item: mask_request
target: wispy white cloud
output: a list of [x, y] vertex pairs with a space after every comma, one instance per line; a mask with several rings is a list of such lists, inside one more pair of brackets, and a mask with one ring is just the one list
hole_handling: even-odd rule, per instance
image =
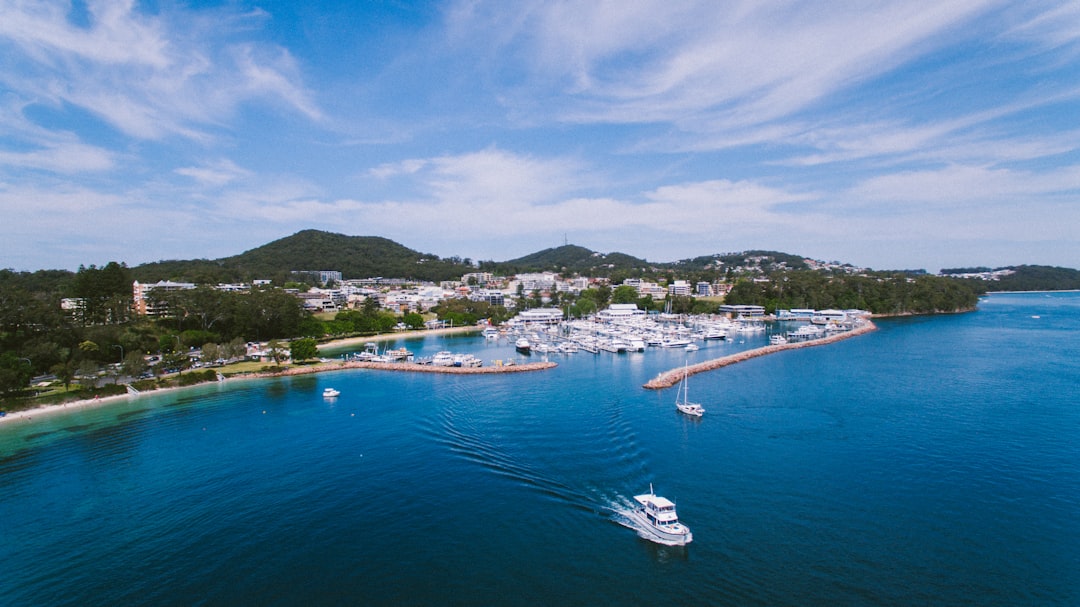
[[1059, 195], [1080, 195], [1080, 166], [1073, 166], [1042, 172], [1022, 171], [972, 166], [950, 166], [936, 170], [911, 171], [881, 175], [866, 179], [851, 189], [849, 193], [851, 198], [880, 209], [896, 208], [893, 204], [917, 204], [919, 210], [924, 210], [928, 204], [936, 208], [976, 207], [980, 208], [996, 203], [1022, 200], [1025, 204], [1016, 206], [1013, 210], [1037, 212], [1036, 205], [1057, 204], [1055, 197]]
[[524, 58], [525, 68], [579, 101], [554, 111], [565, 119], [584, 122], [664, 122], [690, 129], [744, 128], [795, 114], [827, 97], [882, 74], [943, 43], [940, 39], [996, 3], [986, 0], [941, 3], [929, 0], [875, 5], [842, 3], [814, 4], [755, 2], [657, 2], [525, 3], [527, 7], [468, 3], [469, 9], [452, 13], [451, 26], [459, 39], [466, 39], [465, 30], [484, 40], [496, 29], [505, 33], [493, 36]]
[[0, 150], [0, 166], [37, 169], [66, 174], [109, 170], [115, 166], [114, 155], [110, 152], [101, 148], [76, 142], [48, 143], [43, 147], [29, 151], [16, 152]]
[[1080, 5], [1074, 2], [1055, 3], [1051, 2], [1035, 2], [1016, 5], [1011, 10], [1020, 15], [1017, 23], [1007, 31], [1006, 35], [1036, 42], [1041, 48], [1070, 47], [1078, 47], [1080, 42]]
[[210, 14], [198, 14], [164, 8], [155, 15], [142, 12], [132, 1], [102, 1], [89, 3], [89, 23], [85, 28], [70, 23], [64, 3], [10, 2], [0, 20], [0, 46], [7, 58], [1, 61], [0, 81], [10, 92], [28, 102], [60, 107], [66, 103], [88, 110], [131, 137], [154, 140], [171, 134], [192, 138], [205, 137], [204, 129], [224, 122], [243, 102], [262, 99], [277, 100], [311, 120], [321, 120], [321, 113], [302, 80], [292, 57], [285, 49], [232, 38], [237, 22], [260, 18], [259, 14], [243, 16], [225, 14], [225, 8]]
[[[564, 234], [586, 246], [662, 260], [741, 248], [771, 248], [877, 265], [933, 265], [922, 260], [995, 237], [1023, 253], [1025, 246], [1051, 234], [1062, 251], [1080, 252], [1080, 240], [1064, 227], [1079, 223], [1077, 204], [1080, 8], [1065, 0], [1006, 3], [995, 0], [823, 3], [739, 0], [661, 0], [575, 2], [454, 0], [381, 30], [389, 16], [365, 3], [341, 8], [349, 27], [326, 27], [324, 8], [284, 11], [166, 3], [151, 10], [132, 0], [92, 0], [82, 17], [66, 2], [3, 2], [0, 37], [0, 239], [22, 255], [73, 249], [75, 240], [92, 242], [126, 260], [178, 256], [187, 238], [197, 257], [230, 254], [306, 227], [389, 237], [417, 249], [501, 260], [560, 243]], [[119, 227], [139, 235], [121, 242], [96, 237]]]
[[412, 159], [376, 167], [369, 174], [376, 179], [405, 179], [413, 197], [366, 200], [355, 198], [329, 199], [310, 188], [298, 187], [289, 194], [277, 184], [267, 190], [222, 193], [220, 213], [235, 217], [257, 218], [285, 225], [306, 222], [349, 233], [361, 225], [365, 231], [398, 239], [402, 242], [433, 242], [458, 253], [479, 251], [494, 256], [494, 247], [525, 246], [542, 238], [550, 243], [557, 235], [587, 229], [599, 242], [631, 238], [622, 248], [649, 246], [682, 238], [688, 242], [740, 232], [762, 234], [799, 221], [799, 214], [790, 212], [790, 206], [818, 199], [817, 193], [794, 192], [749, 181], [715, 180], [669, 184], [620, 198], [585, 194], [595, 188], [594, 168], [577, 159], [535, 157], [492, 148], [454, 156]]
[[213, 187], [223, 186], [238, 179], [252, 176], [252, 172], [237, 165], [229, 159], [221, 159], [212, 163], [206, 163], [200, 166], [177, 168], [174, 172], [181, 175], [189, 177], [202, 184]]

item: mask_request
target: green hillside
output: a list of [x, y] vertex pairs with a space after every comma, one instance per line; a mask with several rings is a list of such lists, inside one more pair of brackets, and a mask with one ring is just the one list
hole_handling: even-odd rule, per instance
[[237, 255], [217, 260], [164, 261], [141, 265], [131, 270], [136, 279], [146, 282], [167, 279], [206, 283], [269, 279], [282, 282], [288, 279], [292, 270], [339, 270], [345, 279], [365, 278], [377, 276], [433, 281], [457, 278], [473, 269], [457, 258], [442, 259], [435, 255], [420, 253], [383, 237], [351, 236], [315, 230], [305, 230]]
[[547, 249], [523, 257], [503, 262], [481, 262], [481, 269], [505, 275], [526, 272], [538, 272], [543, 271], [594, 276], [609, 276], [614, 270], [631, 271], [642, 271], [651, 265], [647, 261], [620, 253], [601, 254], [577, 245], [566, 245]]
[[1006, 268], [1015, 272], [994, 281], [979, 281], [987, 291], [1033, 291], [1056, 290], [1080, 290], [1080, 270], [1061, 267], [1030, 265], [1022, 265]]

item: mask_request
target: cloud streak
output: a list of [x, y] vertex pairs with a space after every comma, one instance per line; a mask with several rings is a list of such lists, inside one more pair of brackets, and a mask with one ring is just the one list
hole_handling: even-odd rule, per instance
[[27, 102], [62, 108], [65, 103], [87, 110], [128, 135], [140, 139], [158, 139], [173, 135], [197, 139], [207, 137], [206, 129], [230, 118], [242, 103], [273, 98], [310, 119], [319, 120], [322, 116], [310, 93], [301, 84], [298, 70], [288, 51], [268, 45], [233, 40], [233, 28], [244, 21], [259, 20], [259, 14], [214, 21], [214, 16], [164, 11], [157, 16], [139, 12], [132, 2], [90, 1], [86, 26], [73, 25], [67, 13], [68, 5], [61, 3], [11, 2], [0, 21], [0, 43], [8, 56], [0, 83]]
[[[1061, 226], [1080, 225], [1080, 84], [1080, 11], [1072, 1], [1044, 0], [1020, 4], [988, 0], [877, 2], [706, 1], [575, 2], [455, 0], [432, 7], [405, 3], [357, 3], [333, 8], [301, 2], [251, 10], [238, 6], [163, 5], [152, 8], [127, 0], [80, 3], [8, 1], [0, 24], [0, 211], [13, 219], [0, 226], [6, 262], [17, 267], [78, 266], [93, 249], [131, 263], [168, 257], [227, 255], [309, 227], [381, 236], [436, 254], [503, 260], [562, 243], [564, 237], [598, 251], [621, 251], [659, 261], [746, 248], [768, 248], [883, 267], [929, 267], [1044, 262], [1080, 266], [1080, 238]], [[124, 240], [102, 236], [123, 227]]]

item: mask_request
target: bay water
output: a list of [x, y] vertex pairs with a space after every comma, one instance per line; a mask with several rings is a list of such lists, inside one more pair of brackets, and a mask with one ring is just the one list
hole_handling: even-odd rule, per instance
[[[675, 390], [647, 391], [641, 385], [662, 371], [763, 344], [765, 336], [710, 343], [697, 352], [657, 349], [635, 354], [549, 356], [559, 367], [543, 372], [469, 376], [351, 370], [287, 378], [242, 380], [138, 397], [81, 410], [0, 424], [0, 604], [7, 605], [1018, 605], [1080, 605], [1080, 293], [1024, 293], [986, 296], [972, 314], [877, 320], [879, 331], [833, 344], [764, 356], [690, 378], [690, 396], [708, 410], [700, 421], [676, 413]], [[662, 546], [640, 538], [622, 513], [650, 486], [675, 502], [695, 541], [686, 547]], [[474, 353], [489, 363], [514, 357], [513, 344], [476, 335], [399, 341], [420, 357], [442, 350]], [[321, 397], [325, 386], [342, 391], [335, 400]]]

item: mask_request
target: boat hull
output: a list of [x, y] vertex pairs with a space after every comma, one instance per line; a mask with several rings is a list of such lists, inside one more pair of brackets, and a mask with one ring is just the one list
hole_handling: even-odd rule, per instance
[[680, 403], [676, 405], [679, 411], [684, 414], [695, 417], [703, 417], [704, 409], [700, 405]]
[[693, 536], [690, 530], [682, 524], [678, 525], [678, 532], [673, 533], [666, 530], [662, 530], [651, 524], [645, 512], [644, 508], [637, 508], [630, 513], [631, 518], [638, 524], [634, 527], [641, 533], [642, 536], [651, 541], [667, 545], [675, 545], [679, 546], [686, 545], [692, 542]]

